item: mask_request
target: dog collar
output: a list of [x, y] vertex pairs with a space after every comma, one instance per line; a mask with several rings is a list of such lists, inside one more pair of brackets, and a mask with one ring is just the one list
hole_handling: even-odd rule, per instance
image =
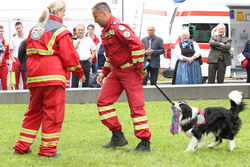
[[198, 128], [200, 124], [205, 124], [206, 123], [204, 115], [204, 110], [200, 109], [202, 110], [199, 110], [199, 112], [197, 116], [197, 126]]

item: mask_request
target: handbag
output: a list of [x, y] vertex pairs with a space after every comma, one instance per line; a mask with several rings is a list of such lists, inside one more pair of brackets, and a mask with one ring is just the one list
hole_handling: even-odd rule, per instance
[[197, 58], [196, 58], [199, 62], [200, 65], [204, 64], [203, 63], [202, 56], [201, 55]]
[[246, 58], [241, 52], [238, 56], [237, 54], [237, 59], [241, 64], [243, 67], [246, 67], [248, 63], [248, 59], [246, 59]]

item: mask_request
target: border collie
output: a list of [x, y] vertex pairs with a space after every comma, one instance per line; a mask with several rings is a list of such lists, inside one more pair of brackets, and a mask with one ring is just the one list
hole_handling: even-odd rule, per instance
[[243, 98], [243, 93], [236, 90], [231, 92], [228, 96], [230, 100], [231, 104], [231, 108], [229, 110], [225, 108], [221, 107], [209, 107], [202, 110], [189, 106], [186, 102], [182, 101], [178, 103], [174, 103], [174, 107], [180, 111], [179, 123], [179, 127], [184, 133], [186, 137], [190, 138], [190, 142], [186, 150], [187, 151], [195, 151], [195, 149], [200, 148], [204, 145], [204, 138], [205, 132], [209, 138], [215, 138], [215, 142], [214, 142], [206, 147], [213, 148], [218, 146], [222, 141], [222, 139], [228, 139], [229, 143], [229, 150], [234, 152], [235, 144], [234, 139], [235, 135], [239, 132], [241, 124], [241, 120], [237, 115], [244, 109]]

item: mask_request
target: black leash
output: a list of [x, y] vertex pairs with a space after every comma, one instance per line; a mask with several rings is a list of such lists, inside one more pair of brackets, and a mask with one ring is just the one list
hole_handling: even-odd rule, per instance
[[173, 106], [174, 104], [169, 98], [158, 86], [151, 78], [150, 76], [149, 79], [157, 88], [164, 96]]
[[[157, 88], [169, 102], [173, 105], [175, 104], [168, 98], [168, 96], [157, 86], [159, 85], [155, 85], [157, 84], [151, 79], [151, 75], [149, 78], [149, 79]], [[147, 61], [145, 61], [143, 66], [143, 70], [147, 70], [146, 69], [149, 64], [149, 62]]]

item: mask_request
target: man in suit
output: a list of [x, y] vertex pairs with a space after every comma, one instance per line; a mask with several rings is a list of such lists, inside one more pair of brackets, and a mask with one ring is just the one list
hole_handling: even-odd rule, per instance
[[[149, 79], [149, 73], [151, 80], [155, 83], [157, 83], [157, 79], [159, 71], [160, 65], [160, 55], [165, 53], [165, 51], [162, 38], [159, 37], [155, 35], [155, 27], [151, 25], [147, 28], [148, 36], [143, 38], [142, 41], [142, 42], [145, 46], [145, 54], [144, 61], [148, 61], [149, 63], [149, 65], [147, 67], [147, 76], [144, 77], [143, 81], [143, 85], [147, 85], [148, 77]], [[152, 85], [153, 85], [152, 81], [151, 84]]]
[[226, 70], [226, 66], [232, 65], [231, 64], [231, 58], [230, 54], [231, 44], [232, 40], [229, 38], [225, 36], [226, 28], [224, 24], [220, 24], [216, 26], [218, 34], [219, 35], [216, 35], [212, 36], [209, 42], [209, 44], [211, 48], [208, 56], [207, 63], [209, 64], [208, 71], [208, 83], [211, 84], [215, 83], [215, 79], [216, 73], [217, 71], [217, 83], [223, 83], [224, 81], [225, 74]]

